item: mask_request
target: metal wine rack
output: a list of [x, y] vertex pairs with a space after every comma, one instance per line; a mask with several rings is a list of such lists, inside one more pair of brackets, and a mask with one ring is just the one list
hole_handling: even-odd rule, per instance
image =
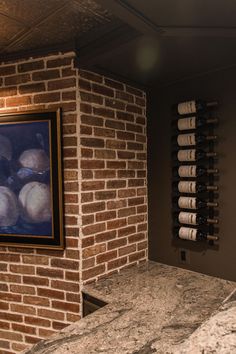
[[[195, 194], [179, 192], [179, 188], [176, 192], [176, 186], [179, 181], [195, 181], [202, 185], [212, 186], [216, 186], [219, 178], [219, 170], [216, 174], [210, 173], [200, 177], [180, 177], [177, 172], [180, 165], [199, 165], [209, 171], [217, 168], [218, 156], [208, 156], [199, 161], [178, 161], [178, 150], [199, 149], [205, 153], [214, 153], [218, 138], [194, 145], [178, 146], [178, 135], [183, 134], [190, 134], [194, 133], [201, 134], [205, 136], [214, 136], [215, 132], [215, 127], [219, 120], [214, 120], [216, 117], [216, 111], [218, 104], [213, 105], [209, 104], [209, 106], [199, 112], [186, 114], [180, 114], [176, 111], [173, 116], [172, 127], [172, 196], [172, 200], [175, 200], [175, 205], [173, 202], [172, 214], [173, 230], [179, 230], [180, 234], [180, 227], [189, 228], [201, 231], [201, 235], [207, 235], [199, 240], [203, 241], [207, 241], [209, 245], [214, 245], [214, 242], [218, 240], [218, 230], [217, 223], [218, 223], [216, 206], [208, 206], [198, 209], [181, 208], [178, 204], [176, 207], [176, 200], [180, 197], [196, 197], [208, 203], [216, 203], [218, 207], [218, 191], [208, 190], [203, 192], [199, 192]], [[208, 220], [212, 220], [216, 224], [207, 222], [201, 225], [197, 225], [180, 223], [178, 215], [181, 211], [189, 213], [194, 213], [201, 214], [202, 217]], [[196, 120], [200, 118], [210, 122], [213, 124], [206, 124], [198, 128], [189, 128], [178, 130], [178, 119], [196, 117]], [[173, 232], [175, 238], [191, 240], [191, 238], [179, 237], [181, 236], [175, 232]]]

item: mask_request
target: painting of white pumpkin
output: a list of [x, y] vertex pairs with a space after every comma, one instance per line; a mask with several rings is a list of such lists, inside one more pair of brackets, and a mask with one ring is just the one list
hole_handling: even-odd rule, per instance
[[37, 182], [30, 182], [23, 187], [20, 192], [19, 195], [20, 214], [22, 219], [30, 223], [38, 223], [47, 222], [51, 220], [51, 199], [49, 186], [45, 184]]
[[0, 186], [0, 226], [2, 227], [6, 227], [15, 225], [18, 219], [19, 215], [19, 207], [17, 198], [13, 192], [8, 188], [3, 186]]

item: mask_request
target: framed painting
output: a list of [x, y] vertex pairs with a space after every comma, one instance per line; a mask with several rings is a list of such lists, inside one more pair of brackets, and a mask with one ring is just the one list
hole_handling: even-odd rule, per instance
[[64, 249], [63, 223], [63, 204], [62, 181], [61, 138], [61, 123], [60, 110], [54, 111], [49, 111], [45, 110], [41, 112], [25, 112], [6, 114], [0, 114], [0, 245], [36, 248], [50, 248]]

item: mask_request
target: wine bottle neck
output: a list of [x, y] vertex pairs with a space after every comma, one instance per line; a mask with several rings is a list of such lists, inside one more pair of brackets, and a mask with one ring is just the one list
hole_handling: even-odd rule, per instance
[[210, 108], [211, 107], [218, 106], [218, 102], [216, 101], [211, 101], [213, 102], [208, 102], [207, 101], [206, 106]]
[[218, 186], [207, 186], [207, 190], [212, 191], [217, 191], [218, 190]]
[[207, 223], [212, 224], [218, 224], [219, 222], [219, 220], [217, 219], [207, 219]]
[[216, 118], [210, 118], [206, 120], [206, 123], [211, 124], [218, 123], [218, 119]]
[[206, 236], [207, 240], [217, 241], [219, 238], [218, 236], [208, 235], [207, 234], [207, 238]]
[[207, 202], [207, 206], [210, 207], [218, 207], [218, 203], [214, 202]]
[[210, 140], [216, 140], [217, 138], [217, 136], [215, 135], [211, 136], [206, 136], [206, 140], [212, 141]]
[[207, 173], [210, 173], [208, 174], [212, 173], [210, 174], [216, 174], [220, 171], [217, 169], [207, 169]]
[[210, 152], [206, 153], [206, 156], [209, 157], [216, 157], [217, 155], [217, 153], [215, 152]]

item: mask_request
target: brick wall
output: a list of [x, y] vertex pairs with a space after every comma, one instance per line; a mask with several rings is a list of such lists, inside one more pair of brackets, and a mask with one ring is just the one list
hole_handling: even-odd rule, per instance
[[0, 113], [38, 109], [62, 107], [63, 125], [64, 192], [66, 249], [62, 251], [27, 249], [11, 247], [0, 247], [0, 354], [15, 353], [79, 319], [81, 315], [81, 290], [85, 282], [93, 281], [109, 273], [146, 259], [147, 255], [147, 212], [146, 189], [146, 137], [145, 94], [141, 91], [99, 75], [74, 68], [74, 53], [67, 53], [41, 58], [31, 59], [0, 65]]
[[90, 72], [81, 72], [79, 76], [81, 125], [80, 129], [81, 140], [81, 205], [82, 227], [81, 237], [82, 243], [82, 280], [86, 282], [147, 258], [147, 213], [146, 180], [146, 117], [145, 112], [146, 104], [145, 93], [124, 84]]

